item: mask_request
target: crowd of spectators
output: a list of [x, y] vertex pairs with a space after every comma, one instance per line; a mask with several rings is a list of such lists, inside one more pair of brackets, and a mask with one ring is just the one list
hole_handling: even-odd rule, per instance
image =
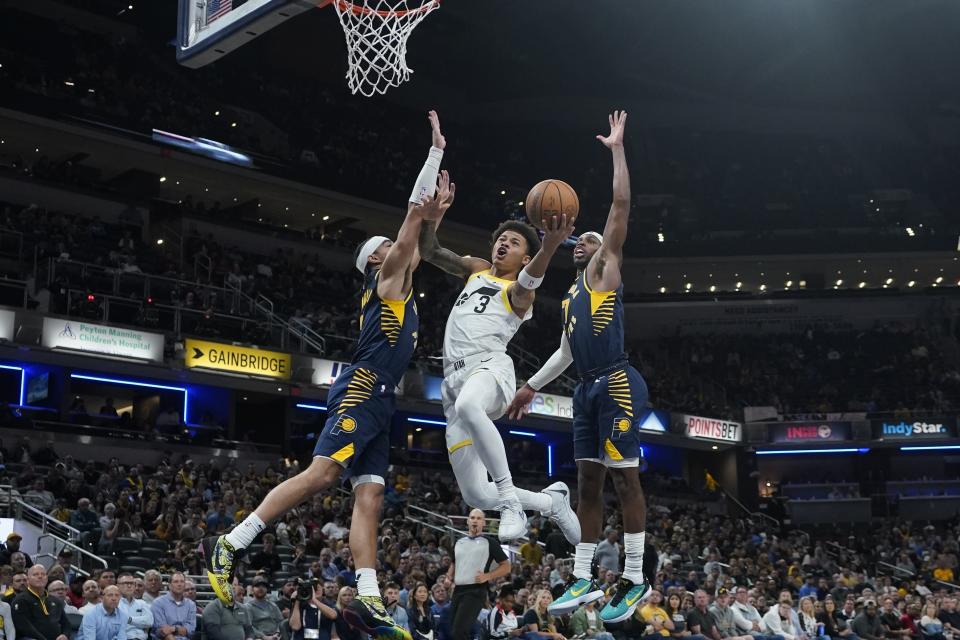
[[[48, 445], [34, 448], [22, 441], [2, 471], [2, 482], [13, 482], [20, 497], [80, 531], [80, 546], [108, 560], [108, 567], [86, 575], [78, 567], [88, 567], [67, 548], [52, 566], [33, 558], [14, 532], [0, 551], [0, 589], [7, 601], [33, 598], [26, 586], [62, 599], [65, 614], [80, 613], [73, 626], [107, 624], [117, 609], [139, 606], [138, 624], [130, 614], [125, 633], [128, 640], [188, 639], [202, 627], [209, 638], [304, 638], [303, 629], [319, 629], [320, 638], [355, 638], [336, 613], [354, 596], [355, 572], [347, 543], [352, 505], [350, 494], [336, 490], [319, 494], [272, 525], [244, 559], [236, 588], [246, 607], [225, 610], [209, 593], [196, 547], [201, 536], [223, 532], [244, 518], [272, 485], [299, 471], [296, 462], [282, 461], [264, 468], [227, 462], [164, 458], [156, 466], [79, 463]], [[960, 525], [953, 521], [938, 527], [889, 521], [844, 540], [834, 530], [822, 535], [780, 529], [767, 522], [719, 516], [709, 505], [691, 498], [662, 502], [660, 480], [645, 477], [649, 501], [646, 569], [657, 593], [623, 627], [603, 629], [596, 614], [602, 602], [556, 619], [545, 610], [570, 578], [570, 550], [561, 534], [540, 518], [531, 519], [533, 536], [514, 553], [511, 575], [491, 587], [491, 605], [482, 616], [491, 638], [505, 638], [518, 628], [557, 639], [611, 633], [618, 637], [776, 638], [804, 640], [832, 637], [940, 640], [960, 629], [956, 604]], [[414, 505], [461, 524], [467, 512], [448, 471], [421, 471], [397, 466], [390, 474], [379, 541], [378, 576], [393, 615], [407, 619], [419, 638], [449, 639], [450, 564], [454, 534], [423, 525], [424, 512], [414, 519], [406, 509]], [[622, 562], [622, 522], [612, 507], [597, 555], [598, 577], [606, 593], [614, 588]], [[10, 628], [21, 628], [15, 610]]]

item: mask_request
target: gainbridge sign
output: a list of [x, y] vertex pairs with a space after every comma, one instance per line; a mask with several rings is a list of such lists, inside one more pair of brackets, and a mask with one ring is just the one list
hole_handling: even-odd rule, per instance
[[184, 355], [186, 368], [202, 368], [286, 380], [291, 379], [292, 365], [291, 354], [192, 339], [187, 338], [184, 344], [185, 351]]

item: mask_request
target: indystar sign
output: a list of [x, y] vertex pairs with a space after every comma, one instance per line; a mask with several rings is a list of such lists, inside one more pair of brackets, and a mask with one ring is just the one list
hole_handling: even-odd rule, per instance
[[946, 437], [951, 435], [951, 430], [948, 424], [941, 422], [918, 422], [911, 423], [905, 422], [893, 423], [881, 422], [880, 436], [883, 438], [904, 438], [925, 437], [929, 438], [934, 437]]

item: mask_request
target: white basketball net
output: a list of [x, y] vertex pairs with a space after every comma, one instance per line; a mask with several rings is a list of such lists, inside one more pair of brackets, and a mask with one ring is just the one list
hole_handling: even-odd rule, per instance
[[345, 33], [348, 56], [347, 82], [353, 94], [361, 94], [368, 97], [378, 94], [383, 94], [392, 87], [396, 87], [408, 80], [413, 71], [406, 64], [407, 40], [415, 27], [440, 4], [438, 0], [358, 0], [351, 2], [344, 0], [333, 0], [334, 5]]

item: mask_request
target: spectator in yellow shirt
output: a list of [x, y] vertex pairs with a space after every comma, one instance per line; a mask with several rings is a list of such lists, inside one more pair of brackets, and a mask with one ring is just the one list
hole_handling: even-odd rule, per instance
[[662, 607], [663, 598], [660, 592], [653, 590], [645, 604], [634, 613], [635, 618], [647, 624], [647, 627], [642, 636], [659, 635], [666, 637], [670, 637], [670, 633], [674, 630], [674, 624], [672, 619]]
[[520, 546], [519, 552], [525, 563], [532, 564], [538, 566], [541, 564], [543, 556], [543, 550], [537, 543], [537, 537], [536, 533], [532, 532], [529, 535], [529, 541]]

